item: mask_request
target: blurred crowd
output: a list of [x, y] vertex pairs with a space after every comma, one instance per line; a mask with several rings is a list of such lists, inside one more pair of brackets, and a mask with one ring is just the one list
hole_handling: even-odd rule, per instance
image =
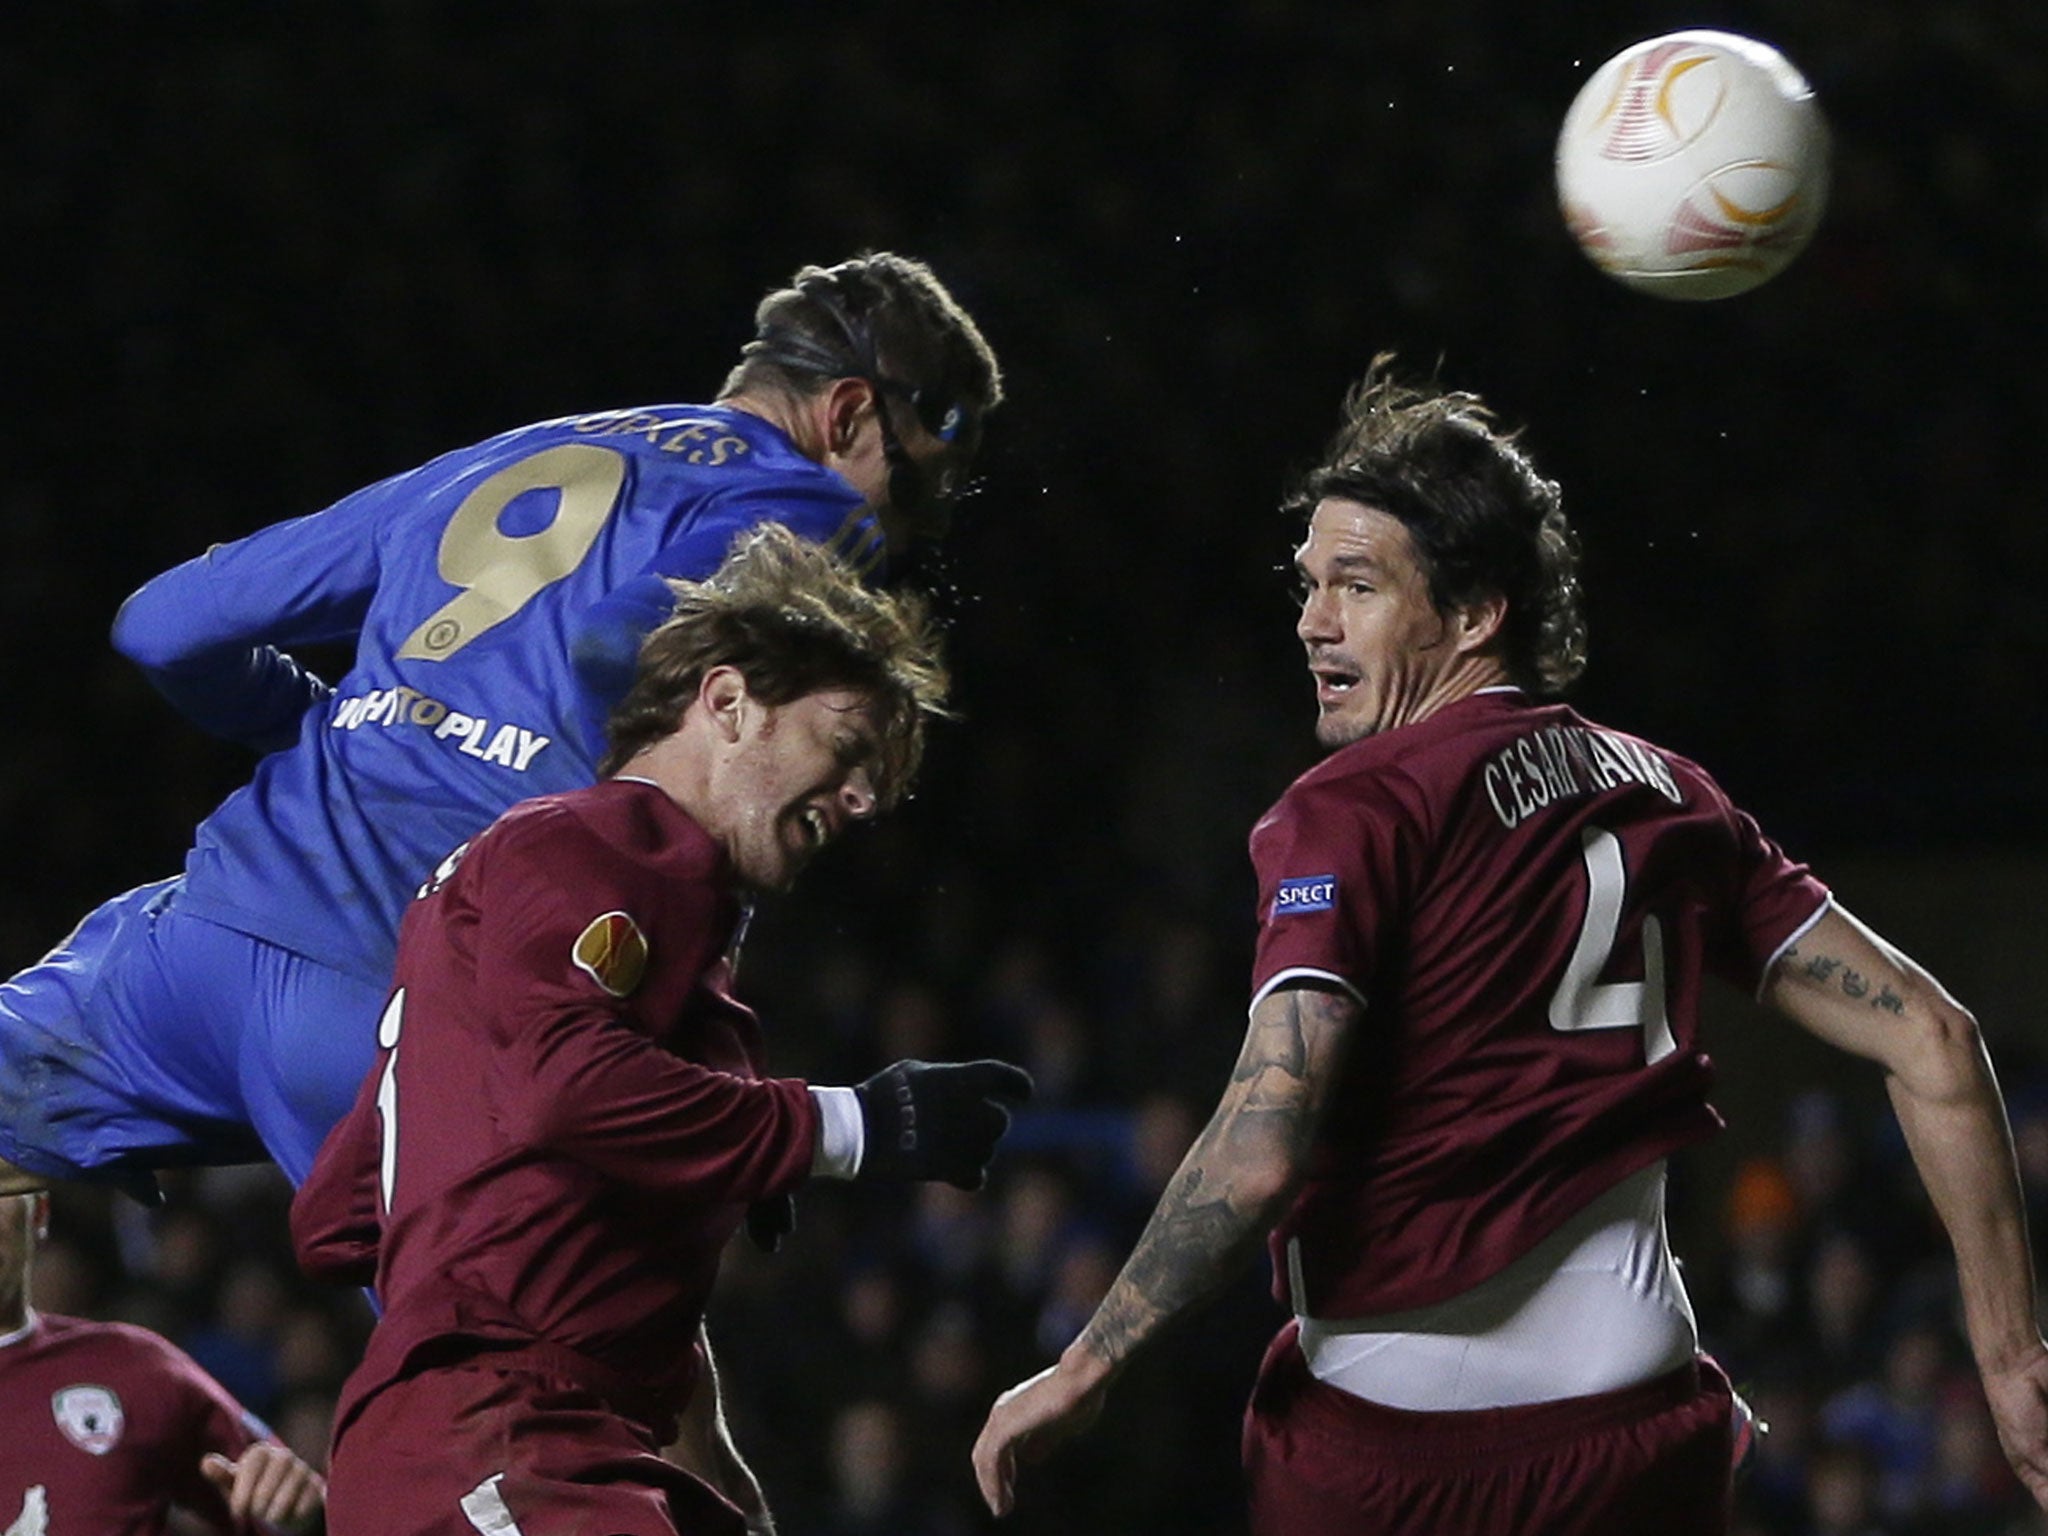
[[[1776, 1147], [1741, 1162], [1728, 1186], [1714, 1195], [1721, 1239], [1688, 1267], [1704, 1340], [1769, 1427], [1741, 1483], [1739, 1536], [2002, 1536], [2043, 1530], [2041, 1518], [2006, 1465], [1963, 1337], [1951, 1255], [1891, 1118], [1856, 1116], [1833, 1094], [1815, 1090], [1795, 1098]], [[2048, 1253], [2042, 1220], [2048, 1213], [2048, 1110], [2035, 1072], [2008, 1069], [2008, 1085], [2038, 1265]]]
[[[1245, 831], [1313, 752], [1282, 575], [1290, 530], [1271, 512], [1288, 467], [1312, 455], [1346, 384], [1382, 346], [1489, 393], [1557, 476], [1586, 536], [1593, 642], [1588, 709], [1702, 759], [1798, 854], [2041, 843], [2038, 761], [2048, 730], [2048, 537], [2031, 470], [2048, 390], [2027, 326], [2048, 244], [2047, 159], [2024, 151], [2048, 120], [2047, 11], [2023, 3], [1791, 0], [1712, 6], [1257, 2], [1199, 26], [1072, 2], [989, 10], [859, 3], [779, 22], [774, 8], [385, 5], [330, 9], [104, 2], [26, 13], [0, 62], [9, 168], [0, 226], [20, 270], [4, 322], [23, 380], [0, 505], [8, 751], [0, 756], [0, 971], [29, 962], [96, 900], [174, 869], [193, 824], [248, 768], [171, 717], [103, 641], [120, 596], [173, 561], [520, 420], [712, 390], [761, 291], [803, 262], [889, 245], [932, 258], [1002, 351], [1012, 392], [939, 582], [955, 633], [964, 720], [935, 743], [921, 796], [757, 922], [739, 985], [762, 1009], [779, 1069], [843, 1083], [898, 1055], [1011, 1054], [1037, 1073], [1041, 1093], [985, 1194], [810, 1191], [783, 1254], [734, 1249], [712, 1322], [738, 1431], [794, 1536], [941, 1536], [983, 1529], [964, 1457], [992, 1393], [1046, 1362], [1079, 1325], [1223, 1081], [1239, 1037], [1252, 925]], [[1743, 1492], [1745, 1536], [2028, 1532], [1958, 1342], [1944, 1247], [1885, 1119], [1851, 1098], [1814, 1097], [1749, 1136], [1728, 1179], [1679, 1184], [1702, 1242], [1684, 1248], [1704, 1335], [1773, 1426]], [[1815, 247], [1769, 288], [1706, 312], [1623, 295], [1570, 250], [1550, 200], [1549, 141], [1583, 73], [1637, 36], [1704, 21], [1770, 36], [1813, 78], [1837, 132], [1835, 201]], [[43, 1306], [142, 1321], [176, 1338], [309, 1458], [368, 1323], [362, 1302], [295, 1279], [274, 1174], [178, 1176], [162, 1214], [66, 1191], [36, 1285]], [[1278, 1310], [1254, 1272], [1174, 1344], [1132, 1367], [1114, 1426], [1050, 1471], [1011, 1528], [1120, 1536], [1236, 1532], [1236, 1415]], [[2038, 1242], [2048, 1226], [2048, 1075], [2008, 1068]], [[2023, 1020], [2029, 997], [1965, 995], [1991, 1021]]]
[[[1027, 1062], [1041, 1085], [984, 1192], [815, 1185], [801, 1196], [797, 1233], [772, 1257], [736, 1238], [709, 1321], [733, 1430], [792, 1536], [957, 1536], [996, 1529], [977, 1501], [966, 1454], [996, 1391], [1049, 1363], [1089, 1316], [1206, 1111], [1228, 1054], [1227, 986], [1193, 999], [1216, 1038], [1172, 1030], [1153, 991], [1137, 989], [1151, 1018], [1115, 1017], [1104, 995], [1063, 991], [1042, 957], [1019, 945], [970, 992], [876, 980], [851, 949], [776, 987], [776, 1051], [820, 1080], [845, 1080], [873, 1060], [953, 1054], [971, 1039]], [[2006, 1467], [1961, 1333], [1952, 1260], [1890, 1116], [1859, 1097], [1817, 1088], [1797, 1095], [1774, 1133], [1755, 1137], [1727, 1179], [1701, 1180], [1682, 1154], [1674, 1182], [1674, 1225], [1713, 1237], [1681, 1252], [1704, 1340], [1769, 1427], [1740, 1481], [1736, 1536], [2038, 1536], [2047, 1529]], [[322, 1465], [334, 1397], [368, 1330], [363, 1298], [312, 1286], [294, 1274], [283, 1241], [287, 1188], [270, 1169], [174, 1175], [160, 1213], [86, 1191], [65, 1191], [35, 1277], [40, 1306], [143, 1323], [173, 1337], [315, 1465]], [[1167, 1347], [1139, 1360], [1117, 1387], [1119, 1414], [1048, 1469], [1006, 1528], [1019, 1534], [1239, 1536], [1236, 1430], [1255, 1362], [1281, 1316], [1262, 1261]], [[2022, 1056], [2005, 1073], [2038, 1255], [2048, 1263], [2048, 1072]], [[1160, 931], [1152, 959], [1168, 972], [1202, 974], [1211, 958], [1197, 933]], [[1151, 1030], [1180, 1042], [1148, 1063], [1117, 1063], [1107, 1043]]]

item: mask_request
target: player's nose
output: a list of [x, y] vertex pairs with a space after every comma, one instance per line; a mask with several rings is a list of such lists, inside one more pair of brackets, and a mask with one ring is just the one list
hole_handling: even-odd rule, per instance
[[878, 797], [871, 775], [865, 767], [856, 767], [850, 772], [838, 793], [839, 804], [848, 816], [857, 820], [864, 820], [874, 816], [878, 807]]
[[1302, 599], [1296, 629], [1298, 638], [1307, 644], [1336, 641], [1342, 637], [1338, 606], [1333, 595], [1326, 590], [1309, 591]]

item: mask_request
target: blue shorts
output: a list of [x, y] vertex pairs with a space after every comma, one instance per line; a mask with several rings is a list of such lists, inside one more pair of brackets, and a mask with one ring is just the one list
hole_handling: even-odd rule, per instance
[[323, 1137], [350, 1105], [372, 1058], [383, 989], [237, 931], [178, 911], [179, 879], [136, 889], [103, 904], [40, 963], [0, 985], [0, 1157], [40, 1176], [115, 1184], [144, 1193], [153, 1169], [274, 1159], [295, 1184], [303, 1180]]

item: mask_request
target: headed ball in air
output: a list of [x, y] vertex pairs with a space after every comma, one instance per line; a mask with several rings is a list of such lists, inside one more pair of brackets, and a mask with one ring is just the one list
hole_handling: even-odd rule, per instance
[[1632, 45], [1602, 65], [1579, 91], [1568, 112], [1557, 144], [1555, 166], [1560, 208], [1573, 238], [1597, 267], [1630, 287], [1664, 298], [1695, 300], [1726, 298], [1757, 286], [1781, 271], [1812, 238], [1825, 204], [1828, 172], [1828, 130], [1807, 82], [1774, 48], [1728, 33], [1696, 30], [1672, 33]]

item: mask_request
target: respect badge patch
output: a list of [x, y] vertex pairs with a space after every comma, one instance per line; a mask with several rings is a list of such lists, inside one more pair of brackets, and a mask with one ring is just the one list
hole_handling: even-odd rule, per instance
[[633, 918], [621, 911], [612, 911], [593, 919], [576, 941], [573, 950], [574, 964], [592, 977], [608, 994], [623, 998], [635, 990], [644, 976], [648, 959], [648, 944]]
[[1333, 873], [1282, 880], [1277, 888], [1270, 915], [1275, 918], [1298, 914], [1331, 910], [1336, 904], [1337, 878]]

